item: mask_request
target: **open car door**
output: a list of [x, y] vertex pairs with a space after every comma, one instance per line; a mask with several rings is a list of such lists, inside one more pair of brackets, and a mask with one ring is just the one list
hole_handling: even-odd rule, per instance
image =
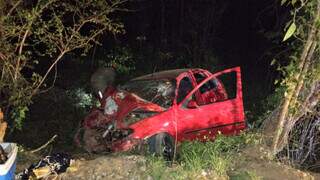
[[[219, 131], [223, 134], [234, 134], [238, 133], [245, 128], [245, 120], [243, 104], [241, 74], [240, 67], [236, 67], [234, 68], [228, 69], [214, 74], [210, 76], [197, 85], [178, 106], [177, 111], [177, 128], [179, 139], [184, 140], [188, 140], [197, 139], [202, 140], [213, 139]], [[205, 93], [205, 102], [203, 97], [198, 97]]]

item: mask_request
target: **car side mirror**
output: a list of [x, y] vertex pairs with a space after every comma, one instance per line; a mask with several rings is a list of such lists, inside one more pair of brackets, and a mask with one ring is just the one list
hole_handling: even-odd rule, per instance
[[196, 101], [192, 100], [190, 100], [187, 105], [187, 108], [192, 109], [198, 108], [198, 103], [197, 105]]

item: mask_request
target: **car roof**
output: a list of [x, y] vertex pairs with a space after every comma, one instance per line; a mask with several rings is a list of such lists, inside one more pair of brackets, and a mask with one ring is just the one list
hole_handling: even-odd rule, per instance
[[148, 80], [165, 79], [174, 79], [180, 75], [180, 74], [188, 71], [192, 69], [172, 69], [174, 70], [169, 70], [157, 72], [150, 74], [149, 74], [132, 79], [133, 80]]

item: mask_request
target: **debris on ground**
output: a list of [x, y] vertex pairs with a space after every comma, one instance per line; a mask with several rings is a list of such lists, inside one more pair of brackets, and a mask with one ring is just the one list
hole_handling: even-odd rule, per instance
[[70, 155], [63, 153], [55, 153], [53, 154], [45, 157], [36, 163], [33, 164], [28, 167], [30, 168], [25, 169], [23, 172], [19, 173], [16, 177], [16, 179], [27, 180], [31, 178], [37, 179], [46, 178], [52, 175], [57, 175], [64, 172], [71, 166], [74, 161], [71, 157]]

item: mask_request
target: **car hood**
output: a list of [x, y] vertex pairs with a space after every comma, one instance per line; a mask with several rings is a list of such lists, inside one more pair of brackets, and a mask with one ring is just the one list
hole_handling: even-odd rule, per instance
[[84, 127], [90, 128], [99, 127], [104, 127], [113, 120], [118, 128], [124, 128], [128, 125], [123, 124], [123, 119], [131, 112], [137, 109], [150, 112], [164, 112], [165, 108], [151, 102], [147, 101], [132, 93], [122, 90], [116, 89], [110, 86], [105, 92], [101, 101], [101, 106], [98, 108], [94, 108], [90, 113], [84, 120]]

